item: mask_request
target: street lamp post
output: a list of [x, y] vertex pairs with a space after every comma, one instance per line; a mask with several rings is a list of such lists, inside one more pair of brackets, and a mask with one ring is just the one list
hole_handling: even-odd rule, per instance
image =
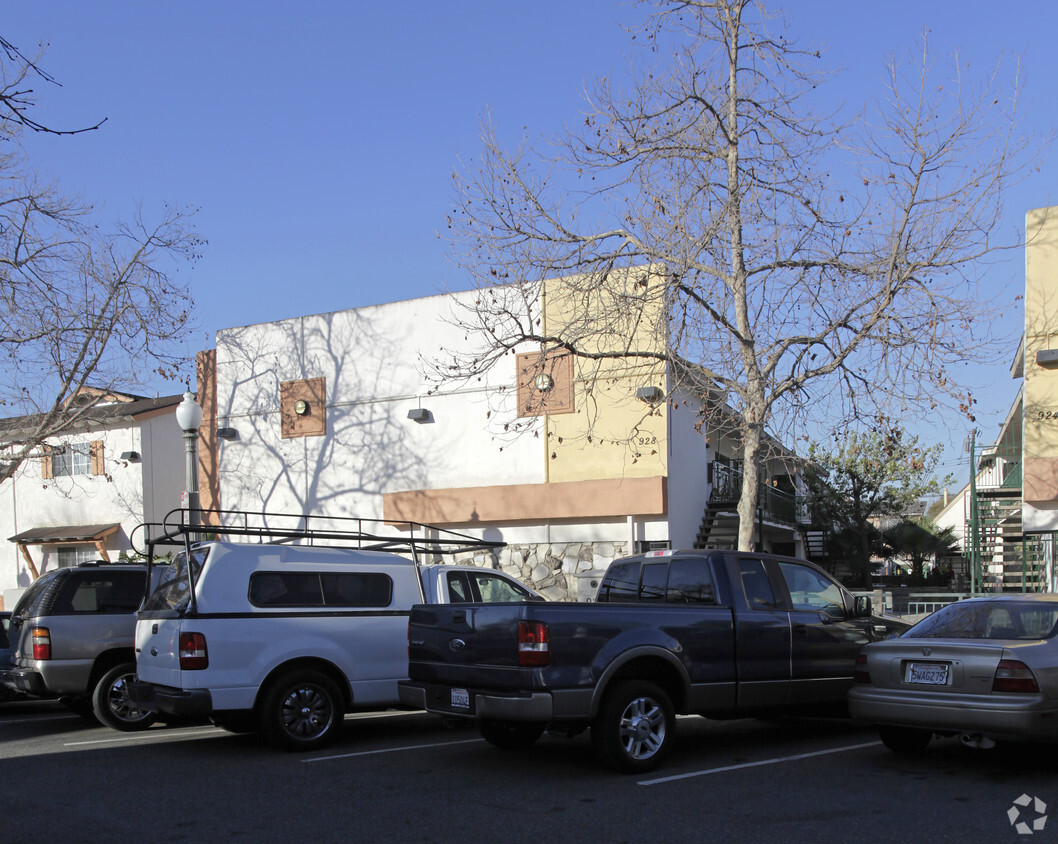
[[189, 523], [193, 525], [200, 525], [200, 500], [198, 487], [197, 446], [198, 431], [203, 417], [203, 410], [195, 401], [191, 393], [187, 390], [176, 410], [177, 422], [182, 430], [185, 443], [185, 485], [186, 505], [188, 509]]
[[969, 488], [970, 502], [971, 554], [970, 558], [971, 596], [982, 586], [981, 555], [979, 532], [979, 514], [976, 483], [977, 468], [976, 461], [976, 428], [970, 434], [968, 446], [970, 457], [970, 483]]

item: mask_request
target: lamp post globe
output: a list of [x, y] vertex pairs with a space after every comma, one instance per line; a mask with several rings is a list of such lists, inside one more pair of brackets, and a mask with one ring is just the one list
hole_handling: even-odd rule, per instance
[[181, 429], [185, 432], [193, 431], [196, 432], [200, 428], [203, 416], [203, 410], [197, 403], [191, 393], [186, 391], [181, 402], [177, 407], [176, 412], [177, 421]]
[[177, 422], [183, 432], [185, 444], [185, 493], [189, 524], [200, 525], [200, 502], [198, 486], [198, 470], [197, 439], [203, 416], [203, 410], [195, 401], [191, 393], [187, 390], [176, 410]]

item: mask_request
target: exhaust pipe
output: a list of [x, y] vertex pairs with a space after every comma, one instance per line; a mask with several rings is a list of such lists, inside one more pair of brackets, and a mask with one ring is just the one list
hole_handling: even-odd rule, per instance
[[986, 737], [979, 733], [964, 733], [960, 735], [960, 740], [962, 744], [973, 748], [986, 750], [994, 748], [997, 745], [995, 741]]

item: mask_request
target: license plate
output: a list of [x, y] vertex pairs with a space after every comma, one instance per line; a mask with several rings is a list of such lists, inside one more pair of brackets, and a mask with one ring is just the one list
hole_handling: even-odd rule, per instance
[[451, 696], [450, 700], [452, 708], [466, 709], [470, 709], [470, 698], [468, 690], [463, 688], [453, 688], [449, 691]]
[[905, 681], [910, 684], [933, 685], [948, 685], [949, 665], [945, 663], [912, 663], [907, 666]]

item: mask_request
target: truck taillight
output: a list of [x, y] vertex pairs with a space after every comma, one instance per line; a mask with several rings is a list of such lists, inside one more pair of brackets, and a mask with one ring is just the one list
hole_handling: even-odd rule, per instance
[[45, 627], [34, 627], [31, 632], [32, 640], [32, 647], [33, 659], [40, 660], [51, 660], [51, 654], [50, 630]]
[[1039, 689], [1037, 682], [1030, 668], [1024, 663], [1018, 660], [1002, 659], [998, 665], [993, 684], [992, 691], [997, 692], [1038, 693]]
[[525, 667], [542, 667], [550, 664], [550, 646], [549, 631], [547, 626], [544, 622], [520, 621], [518, 628], [518, 651], [519, 665]]
[[179, 635], [179, 661], [181, 670], [200, 670], [208, 667], [208, 654], [204, 634], [187, 632]]
[[854, 675], [854, 681], [857, 683], [869, 684], [871, 681], [868, 666], [866, 654], [858, 654], [855, 660]]

